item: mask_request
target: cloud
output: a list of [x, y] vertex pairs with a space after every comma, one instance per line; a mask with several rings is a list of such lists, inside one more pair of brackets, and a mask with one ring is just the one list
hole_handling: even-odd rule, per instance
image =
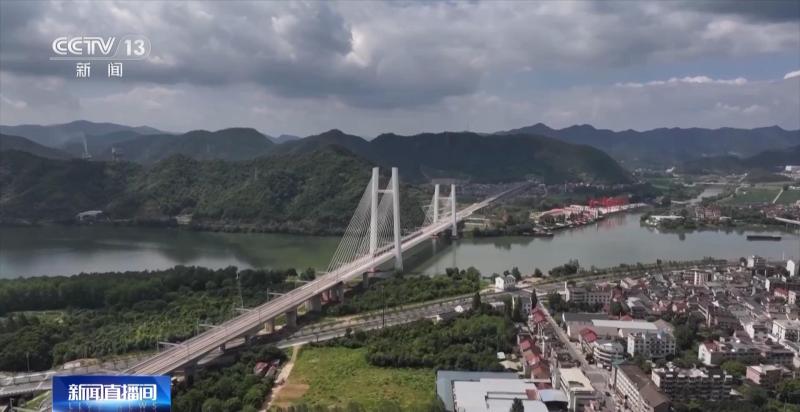
[[785, 75], [783, 78], [784, 80], [800, 76], [800, 70], [796, 70], [785, 74]]
[[[800, 35], [790, 2], [763, 2], [764, 8], [717, 0], [705, 2], [479, 2], [59, 2], [0, 2], [0, 77], [3, 81], [0, 119], [3, 123], [68, 121], [76, 116], [155, 126], [171, 130], [251, 124], [271, 133], [310, 133], [336, 127], [369, 135], [391, 130], [405, 132], [450, 129], [502, 129], [546, 119], [557, 124], [596, 122], [606, 127], [638, 127], [726, 122], [793, 126], [798, 121], [777, 110], [771, 122], [769, 112], [729, 118], [715, 103], [739, 108], [764, 107], [774, 111], [770, 98], [797, 105], [757, 75], [705, 70], [702, 63], [728, 67], [731, 61], [767, 61], [771, 55], [796, 56], [800, 45]], [[77, 34], [118, 35], [138, 32], [151, 38], [152, 52], [148, 61], [126, 63], [124, 81], [115, 83], [101, 80], [80, 83], [71, 78], [75, 67], [47, 60], [53, 37]], [[670, 100], [676, 92], [700, 88], [710, 96], [698, 96], [698, 115], [692, 115]], [[661, 116], [639, 114], [638, 104]], [[706, 110], [713, 115], [707, 119], [697, 117]], [[797, 91], [793, 82], [787, 91]]]
[[667, 80], [656, 80], [643, 83], [634, 82], [616, 83], [616, 86], [621, 87], [633, 87], [635, 88], [649, 86], [654, 86], [673, 85], [682, 83], [689, 84], [716, 84], [735, 85], [739, 86], [747, 84], [748, 80], [742, 77], [738, 77], [734, 79], [714, 79], [708, 76], [701, 75], [699, 76], [688, 76], [680, 78], [674, 77]]

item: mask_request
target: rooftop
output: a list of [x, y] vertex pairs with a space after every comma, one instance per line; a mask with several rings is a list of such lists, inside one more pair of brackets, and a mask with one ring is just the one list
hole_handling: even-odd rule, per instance
[[525, 412], [548, 412], [545, 403], [537, 399], [530, 399], [529, 390], [533, 389], [535, 395], [536, 387], [532, 381], [515, 379], [505, 379], [483, 378], [478, 381], [453, 380], [453, 391], [456, 407], [459, 412], [508, 412], [514, 399], [522, 399]]
[[580, 368], [561, 368], [559, 372], [560, 379], [567, 384], [570, 389], [577, 391], [594, 391], [590, 380], [585, 375]]
[[622, 329], [631, 329], [648, 330], [657, 331], [658, 327], [654, 323], [650, 322], [642, 321], [625, 321], [615, 320], [593, 319], [592, 324], [597, 327], [604, 327]]
[[664, 404], [668, 404], [670, 401], [668, 397], [662, 393], [652, 380], [637, 366], [633, 364], [622, 364], [617, 366], [616, 366], [620, 372], [624, 374], [636, 387], [647, 404], [653, 407]]

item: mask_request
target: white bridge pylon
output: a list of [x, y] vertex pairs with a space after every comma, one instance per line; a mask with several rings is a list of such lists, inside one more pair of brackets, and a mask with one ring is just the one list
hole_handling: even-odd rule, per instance
[[[403, 239], [403, 230], [400, 213], [400, 190], [398, 170], [396, 167], [391, 168], [391, 177], [385, 187], [381, 189], [379, 168], [372, 168], [372, 175], [327, 269], [327, 273], [334, 273], [341, 268], [361, 260], [367, 260], [393, 249], [396, 270], [403, 270], [403, 261], [401, 243]], [[438, 184], [434, 187], [434, 195], [430, 204], [424, 206], [425, 218], [421, 226], [413, 229], [406, 228], [406, 232], [415, 232], [420, 229], [447, 219], [452, 220], [452, 235], [457, 236], [457, 220], [455, 194], [455, 185], [451, 185], [449, 198], [440, 197], [440, 188]]]

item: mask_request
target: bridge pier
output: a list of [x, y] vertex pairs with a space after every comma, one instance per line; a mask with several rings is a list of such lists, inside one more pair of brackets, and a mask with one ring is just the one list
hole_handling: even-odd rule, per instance
[[295, 328], [297, 325], [297, 310], [296, 308], [285, 312], [286, 322], [286, 327], [289, 328]]
[[365, 290], [368, 288], [369, 284], [369, 273], [366, 272], [362, 274], [362, 289]]
[[275, 325], [275, 319], [273, 318], [265, 322], [264, 329], [270, 333], [274, 333], [276, 328]]
[[223, 352], [224, 353], [226, 349], [226, 343], [222, 343], [219, 347], [220, 352]]
[[195, 379], [197, 375], [197, 362], [191, 362], [183, 367], [183, 374], [185, 381], [189, 386], [193, 385]]
[[337, 302], [342, 303], [344, 302], [344, 287], [343, 283], [338, 283], [333, 287], [332, 291], [334, 294], [337, 301]]
[[310, 312], [320, 312], [322, 308], [322, 295], [318, 294], [313, 296], [307, 301], [307, 310]]

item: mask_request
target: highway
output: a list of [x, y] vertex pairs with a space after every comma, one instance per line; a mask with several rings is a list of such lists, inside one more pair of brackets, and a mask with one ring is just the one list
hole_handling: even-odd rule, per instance
[[[374, 257], [367, 256], [341, 268], [319, 277], [315, 280], [242, 314], [220, 325], [161, 352], [127, 370], [128, 374], [160, 375], [169, 373], [186, 365], [191, 365], [210, 352], [236, 338], [253, 334], [263, 327], [264, 323], [296, 308], [305, 302], [340, 283], [354, 278], [394, 259], [394, 248], [380, 250]], [[431, 237], [450, 228], [452, 224], [452, 217], [448, 216], [439, 221], [404, 237], [401, 242], [401, 253], [409, 250]], [[471, 205], [456, 213], [456, 220], [461, 221], [500, 198], [525, 186], [520, 186]]]

